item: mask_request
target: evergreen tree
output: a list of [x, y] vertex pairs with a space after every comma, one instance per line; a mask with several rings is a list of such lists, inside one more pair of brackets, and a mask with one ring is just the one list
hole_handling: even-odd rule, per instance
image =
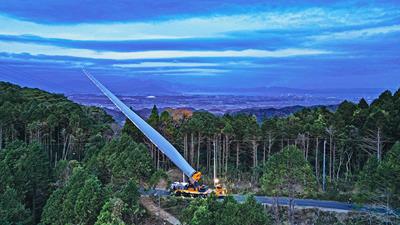
[[96, 225], [125, 225], [122, 215], [125, 204], [121, 199], [116, 198], [112, 198], [104, 204], [95, 224]]
[[75, 205], [75, 216], [79, 224], [94, 224], [97, 216], [101, 208], [103, 201], [103, 192], [100, 181], [96, 177], [91, 177], [85, 181], [84, 185], [81, 189], [77, 197]]
[[0, 195], [0, 224], [5, 225], [14, 225], [14, 224], [18, 225], [31, 224], [32, 220], [31, 214], [29, 209], [27, 209], [20, 199], [16, 190], [11, 188], [7, 187], [4, 193]]

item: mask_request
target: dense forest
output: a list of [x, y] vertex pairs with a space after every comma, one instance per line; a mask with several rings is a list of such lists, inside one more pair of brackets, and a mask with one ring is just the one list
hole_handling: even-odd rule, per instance
[[[366, 164], [379, 164], [384, 161], [387, 154], [392, 147], [400, 138], [400, 90], [393, 94], [389, 91], [385, 91], [369, 105], [364, 98], [357, 103], [345, 101], [340, 104], [334, 112], [322, 107], [310, 109], [306, 108], [287, 117], [277, 117], [265, 119], [260, 125], [254, 116], [241, 114], [237, 115], [226, 115], [219, 117], [207, 112], [181, 113], [179, 117], [166, 111], [159, 114], [155, 105], [148, 121], [177, 146], [190, 164], [199, 170], [211, 174], [214, 149], [216, 154], [218, 176], [234, 181], [249, 179], [254, 183], [258, 183], [263, 174], [266, 163], [275, 153], [280, 152], [287, 146], [296, 146], [302, 153], [304, 158], [312, 168], [318, 189], [334, 192], [340, 189], [354, 185]], [[152, 154], [155, 168], [167, 168], [171, 165], [140, 133], [128, 120], [122, 130], [139, 142], [147, 143]], [[325, 164], [325, 173], [322, 172]], [[326, 162], [322, 163], [325, 156]], [[332, 197], [338, 194], [332, 193]]]
[[[375, 204], [391, 209], [400, 207], [400, 144], [396, 143], [400, 138], [400, 90], [393, 94], [386, 90], [370, 104], [363, 99], [356, 103], [343, 101], [334, 112], [322, 107], [303, 110], [287, 117], [268, 118], [259, 124], [254, 116], [244, 114], [217, 116], [207, 112], [167, 111], [159, 113], [155, 105], [147, 121], [173, 143], [192, 166], [205, 174], [204, 182], [211, 184], [214, 158], [218, 176], [231, 192], [264, 194], [271, 196], [287, 196], [291, 199], [298, 197], [330, 199]], [[139, 188], [155, 182], [162, 172], [175, 168], [167, 158], [159, 151], [128, 121], [120, 131], [111, 118], [100, 108], [82, 106], [72, 102], [62, 95], [52, 94], [36, 89], [24, 88], [0, 81], [0, 224], [142, 224], [148, 215], [139, 202]], [[193, 201], [182, 213], [182, 221], [186, 224], [263, 224], [280, 223], [279, 213], [263, 213], [262, 207], [250, 195], [244, 203], [239, 204], [229, 197], [221, 202], [212, 198]], [[229, 217], [229, 212], [243, 212], [248, 217]], [[293, 213], [290, 209], [287, 218], [292, 221]], [[215, 211], [221, 207], [226, 211]]]

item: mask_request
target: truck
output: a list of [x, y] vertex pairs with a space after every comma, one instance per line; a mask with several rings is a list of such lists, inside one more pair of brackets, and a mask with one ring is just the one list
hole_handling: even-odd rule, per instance
[[211, 189], [206, 185], [200, 185], [199, 181], [203, 175], [200, 171], [196, 171], [184, 158], [170, 142], [144, 120], [134, 112], [125, 104], [102, 84], [87, 71], [82, 69], [83, 72], [95, 86], [97, 86], [104, 95], [108, 97], [115, 106], [157, 147], [157, 149], [160, 151], [170, 159], [188, 178], [188, 182], [174, 182], [170, 188], [171, 194], [178, 196], [191, 197], [206, 197], [213, 193], [218, 197], [223, 197], [227, 194], [227, 190], [219, 184], [215, 184], [215, 189]]

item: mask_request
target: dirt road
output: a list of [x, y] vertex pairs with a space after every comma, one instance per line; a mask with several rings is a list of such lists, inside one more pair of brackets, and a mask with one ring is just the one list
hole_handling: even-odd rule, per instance
[[150, 214], [161, 219], [162, 220], [168, 222], [169, 224], [176, 225], [181, 225], [180, 221], [178, 219], [159, 207], [157, 204], [155, 204], [151, 198], [147, 196], [142, 196], [140, 199], [141, 204], [147, 209]]

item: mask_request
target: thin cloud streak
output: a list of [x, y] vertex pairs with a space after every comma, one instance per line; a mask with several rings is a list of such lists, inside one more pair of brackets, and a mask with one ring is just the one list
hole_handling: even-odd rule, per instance
[[21, 54], [25, 53], [33, 55], [62, 56], [98, 59], [128, 60], [135, 59], [155, 59], [178, 58], [187, 58], [192, 57], [196, 58], [213, 57], [243, 57], [266, 58], [279, 58], [283, 57], [306, 56], [314, 55], [333, 54], [333, 52], [323, 50], [311, 49], [285, 49], [273, 51], [254, 49], [250, 49], [239, 51], [154, 51], [132, 52], [114, 52], [108, 51], [98, 52], [90, 50], [80, 49], [65, 48], [52, 46], [20, 43], [12, 42], [4, 42], [0, 41], [0, 51], [15, 54]]
[[145, 68], [164, 67], [209, 67], [218, 66], [221, 64], [213, 63], [193, 63], [173, 62], [140, 62], [142, 63], [130, 64], [113, 64], [114, 67], [127, 68]]
[[369, 28], [357, 30], [353, 30], [340, 32], [336, 32], [327, 34], [312, 36], [309, 38], [318, 41], [324, 41], [344, 39], [354, 39], [363, 38], [371, 36], [378, 35], [386, 34], [396, 32], [400, 32], [400, 25], [391, 25], [393, 26], [388, 26]]

